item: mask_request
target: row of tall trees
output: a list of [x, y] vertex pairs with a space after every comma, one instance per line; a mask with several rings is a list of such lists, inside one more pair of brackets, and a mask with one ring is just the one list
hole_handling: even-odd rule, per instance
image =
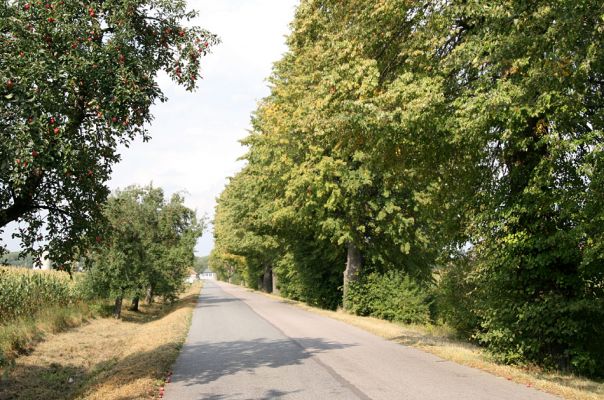
[[246, 167], [234, 177], [219, 198], [215, 221], [216, 246], [210, 262], [221, 278], [238, 277], [249, 285], [270, 289], [273, 274], [283, 294], [333, 309], [342, 302], [350, 283], [370, 274], [400, 271], [422, 285], [432, 285], [437, 271], [449, 307], [443, 318], [492, 350], [503, 362], [530, 361], [595, 374], [604, 367], [604, 229], [603, 130], [604, 124], [604, 5], [598, 1], [421, 1], [302, 0], [288, 38], [289, 51], [274, 65], [270, 95], [261, 102], [253, 118], [253, 131], [244, 143], [249, 147]]
[[194, 247], [203, 230], [203, 222], [197, 219], [195, 211], [186, 207], [182, 195], [174, 194], [169, 201], [165, 197], [162, 189], [151, 186], [143, 187], [131, 186], [110, 196], [104, 208], [104, 213], [108, 223], [90, 254], [90, 265], [86, 277], [90, 289], [93, 293], [102, 297], [114, 296], [115, 300], [114, 316], [119, 319], [124, 297], [128, 296], [132, 298], [132, 310], [138, 310], [139, 299], [146, 298], [147, 302], [151, 302], [154, 296], [162, 296], [168, 300], [174, 299], [182, 289], [194, 261]]

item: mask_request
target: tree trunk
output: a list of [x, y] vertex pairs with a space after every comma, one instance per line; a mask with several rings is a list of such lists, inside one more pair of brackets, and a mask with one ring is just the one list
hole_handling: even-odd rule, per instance
[[[505, 151], [504, 158], [509, 174], [509, 191], [512, 203], [520, 195], [529, 184], [535, 169], [543, 158], [547, 157], [548, 149], [546, 145], [540, 143], [540, 137], [543, 133], [539, 132], [539, 125], [546, 126], [546, 121], [537, 117], [531, 117], [527, 122], [526, 128], [517, 141], [523, 144], [514, 143]], [[543, 126], [543, 130], [548, 129]]]
[[153, 288], [151, 285], [149, 288], [148, 286], [146, 293], [145, 300], [148, 305], [152, 303], [153, 301]]
[[359, 278], [360, 273], [362, 266], [362, 257], [360, 251], [353, 243], [349, 242], [347, 244], [347, 259], [346, 268], [344, 272], [343, 283], [343, 294], [344, 300], [343, 304], [345, 309], [349, 308], [346, 302], [348, 287], [351, 282], [356, 282]]
[[129, 309], [131, 311], [139, 312], [139, 297], [137, 296], [132, 299], [132, 301], [131, 305]]
[[272, 293], [279, 295], [280, 295], [280, 292], [278, 286], [278, 280], [277, 276], [274, 272], [274, 270], [272, 270]]
[[123, 295], [121, 294], [117, 296], [115, 300], [114, 311], [114, 318], [119, 319], [120, 319], [121, 315], [121, 309], [122, 307]]
[[272, 271], [272, 266], [267, 266], [269, 267], [265, 267], [265, 268], [262, 281], [262, 289], [267, 293], [272, 293], [273, 286]]

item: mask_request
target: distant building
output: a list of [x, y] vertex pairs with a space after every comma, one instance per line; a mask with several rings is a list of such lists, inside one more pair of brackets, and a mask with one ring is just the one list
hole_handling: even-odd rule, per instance
[[200, 278], [203, 279], [212, 280], [216, 280], [216, 273], [212, 272], [209, 268], [207, 268], [200, 274]]

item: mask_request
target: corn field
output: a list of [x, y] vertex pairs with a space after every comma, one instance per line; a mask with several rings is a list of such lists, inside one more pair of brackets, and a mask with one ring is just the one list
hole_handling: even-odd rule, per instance
[[16, 268], [0, 267], [0, 324], [16, 318], [33, 315], [40, 310], [51, 305], [67, 305], [80, 299], [76, 285], [66, 272], [56, 271], [40, 271]]

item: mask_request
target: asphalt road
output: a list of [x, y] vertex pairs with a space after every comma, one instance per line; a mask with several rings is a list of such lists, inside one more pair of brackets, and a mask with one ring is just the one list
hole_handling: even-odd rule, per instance
[[555, 397], [483, 372], [447, 361], [427, 353], [391, 342], [349, 325], [228, 284], [206, 281], [192, 320], [191, 330], [174, 368], [173, 382], [166, 386], [165, 398], [173, 400], [206, 399], [210, 400], [229, 399], [341, 399], [445, 400], [503, 399], [549, 400]]

